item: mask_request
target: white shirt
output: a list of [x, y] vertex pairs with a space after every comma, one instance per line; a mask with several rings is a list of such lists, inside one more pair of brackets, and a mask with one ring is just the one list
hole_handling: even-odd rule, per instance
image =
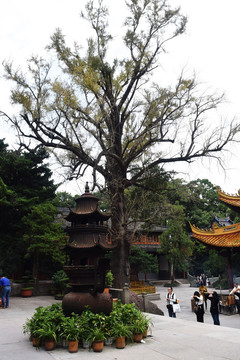
[[235, 286], [229, 294], [230, 295], [235, 295], [235, 296], [236, 299], [238, 299], [238, 296], [236, 296], [235, 293], [236, 290], [239, 290], [236, 292], [240, 292], [240, 286], [236, 287]]
[[203, 297], [201, 294], [200, 297], [199, 297], [195, 295], [195, 296], [192, 298], [196, 300], [197, 297], [197, 301], [196, 301], [198, 305], [203, 305]]
[[176, 301], [177, 300], [175, 295], [172, 291], [171, 295], [170, 293], [167, 293], [166, 298], [167, 303], [173, 305]]

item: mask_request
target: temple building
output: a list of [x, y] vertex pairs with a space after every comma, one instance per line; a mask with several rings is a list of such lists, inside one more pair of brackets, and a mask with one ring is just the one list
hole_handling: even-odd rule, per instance
[[[229, 286], [232, 287], [233, 285], [233, 278], [231, 262], [231, 251], [234, 249], [240, 250], [240, 223], [233, 224], [227, 215], [225, 219], [220, 219], [215, 216], [215, 220], [209, 229], [201, 229], [196, 226], [191, 224], [192, 236], [197, 239], [204, 244], [209, 248], [214, 248], [218, 250], [222, 250], [221, 254], [227, 257], [228, 263], [228, 274]], [[224, 202], [228, 207], [237, 212], [240, 213], [240, 194], [235, 195], [231, 195], [223, 192], [222, 190], [218, 189], [218, 194], [220, 201]]]

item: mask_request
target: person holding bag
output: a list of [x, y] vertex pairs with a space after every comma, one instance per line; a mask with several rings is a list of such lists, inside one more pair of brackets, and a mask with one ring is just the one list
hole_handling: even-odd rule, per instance
[[193, 298], [195, 301], [194, 311], [196, 315], [197, 319], [197, 322], [204, 322], [204, 313], [203, 296], [197, 291], [195, 291], [193, 297]]
[[177, 299], [175, 293], [174, 295], [172, 287], [169, 287], [168, 290], [168, 292], [166, 296], [166, 300], [167, 304], [166, 306], [168, 310], [169, 317], [171, 317], [176, 318], [176, 314], [173, 310], [173, 304], [175, 304], [177, 303]]

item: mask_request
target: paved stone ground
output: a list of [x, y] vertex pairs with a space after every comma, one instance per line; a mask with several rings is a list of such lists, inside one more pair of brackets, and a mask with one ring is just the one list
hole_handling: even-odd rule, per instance
[[[190, 287], [190, 284], [183, 284], [183, 285], [173, 288], [173, 290], [179, 300], [181, 308], [181, 313], [177, 313], [177, 319], [182, 319], [190, 321], [196, 321], [196, 315], [192, 312], [191, 307], [191, 297], [195, 291], [199, 288]], [[240, 316], [237, 314], [231, 315], [227, 315], [219, 314], [221, 327], [222, 326], [230, 327], [240, 329]], [[160, 300], [152, 301], [164, 312], [165, 316], [169, 316], [166, 307], [166, 298], [167, 288], [162, 286], [157, 286], [156, 291], [160, 293]], [[210, 308], [210, 301], [207, 301], [207, 310], [205, 310], [204, 318], [204, 322], [208, 324], [214, 324], [209, 310]], [[222, 293], [226, 294], [228, 292], [224, 290]], [[218, 292], [219, 294], [219, 290], [215, 290]]]
[[[221, 326], [213, 326], [210, 314], [207, 312], [205, 316], [205, 324], [196, 323], [195, 314], [191, 312], [190, 299], [194, 289], [184, 285], [174, 289], [179, 298], [182, 308], [182, 312], [174, 319], [167, 316], [149, 315], [152, 319], [154, 323], [152, 334], [148, 336], [144, 344], [137, 344], [131, 343], [127, 345], [125, 349], [119, 350], [113, 346], [104, 348], [103, 352], [99, 353], [95, 353], [91, 350], [79, 349], [78, 353], [70, 354], [67, 349], [57, 348], [53, 352], [48, 352], [43, 349], [36, 350], [32, 346], [27, 336], [22, 333], [22, 326], [26, 320], [32, 316], [35, 308], [41, 305], [46, 306], [56, 302], [53, 297], [45, 296], [26, 298], [12, 297], [9, 309], [0, 310], [0, 360], [69, 360], [73, 359], [86, 360], [98, 359], [111, 360], [144, 360], [148, 359], [155, 360], [188, 360], [192, 359], [203, 360], [240, 360], [240, 338], [239, 327], [240, 319], [239, 315], [225, 316], [220, 316]], [[161, 300], [155, 301], [166, 310], [165, 305], [165, 298], [166, 288], [158, 287], [161, 295]]]

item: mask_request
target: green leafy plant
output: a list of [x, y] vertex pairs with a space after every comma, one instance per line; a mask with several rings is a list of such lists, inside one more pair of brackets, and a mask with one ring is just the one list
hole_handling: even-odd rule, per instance
[[97, 327], [93, 328], [91, 332], [92, 334], [92, 339], [91, 337], [92, 342], [97, 341], [103, 341], [105, 338], [104, 330], [101, 328], [100, 328]]
[[80, 330], [80, 336], [81, 340], [86, 342], [91, 340], [92, 336], [93, 320], [95, 316], [95, 315], [92, 311], [87, 308], [86, 309], [81, 315], [78, 320], [78, 322]]
[[136, 319], [134, 323], [131, 324], [133, 325], [130, 325], [131, 332], [134, 334], [139, 333], [143, 333], [146, 329], [146, 323], [143, 318], [139, 318], [137, 319]]
[[77, 315], [73, 314], [72, 317], [64, 317], [60, 325], [60, 337], [65, 339], [68, 340], [79, 340], [80, 333], [80, 329]]
[[64, 318], [64, 315], [62, 309], [62, 305], [60, 304], [52, 304], [51, 306], [43, 307], [41, 306], [35, 309], [35, 312], [31, 318], [32, 319], [27, 319], [24, 325], [23, 326], [23, 333], [25, 334], [29, 334], [32, 338], [32, 336], [36, 337], [43, 338], [43, 328], [46, 330], [44, 326], [48, 323], [53, 325], [56, 329], [56, 336], [59, 336], [60, 325]]
[[115, 338], [124, 336], [128, 338], [131, 338], [132, 334], [132, 332], [129, 326], [130, 325], [127, 325], [122, 322], [118, 322], [116, 321], [112, 329], [112, 334]]
[[22, 290], [34, 290], [34, 287], [24, 287], [22, 288], [20, 289]]
[[59, 270], [52, 276], [52, 280], [55, 287], [56, 288], [59, 295], [64, 295], [68, 287], [68, 283], [69, 279], [67, 275], [64, 270]]
[[43, 327], [37, 330], [37, 334], [39, 338], [44, 340], [48, 339], [49, 340], [55, 340], [53, 341], [57, 342], [57, 339], [58, 325], [49, 322], [45, 322], [42, 326]]
[[109, 271], [106, 273], [105, 280], [105, 286], [108, 287], [112, 287], [113, 283], [114, 277], [111, 271]]
[[127, 304], [123, 305], [120, 301], [118, 303], [114, 304], [112, 312], [108, 315], [102, 313], [96, 314], [86, 307], [86, 310], [80, 315], [72, 313], [71, 316], [65, 316], [62, 308], [62, 304], [58, 303], [45, 307], [38, 307], [33, 315], [29, 320], [28, 318], [23, 326], [23, 332], [44, 340], [49, 339], [55, 340], [55, 342], [65, 340], [77, 340], [81, 339], [83, 343], [87, 341], [89, 342], [89, 347], [95, 341], [106, 340], [113, 337], [115, 338], [124, 336], [131, 339], [134, 332], [143, 332], [151, 325], [151, 320], [147, 318], [147, 316], [137, 309], [134, 304]]

